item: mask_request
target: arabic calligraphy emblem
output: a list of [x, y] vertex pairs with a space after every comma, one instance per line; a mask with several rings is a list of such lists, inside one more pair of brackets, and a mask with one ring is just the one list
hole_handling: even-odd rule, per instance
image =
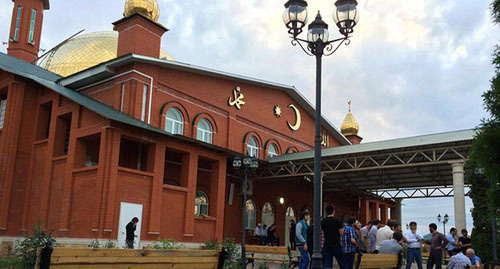
[[240, 87], [236, 87], [233, 91], [233, 97], [229, 97], [228, 100], [228, 105], [230, 106], [235, 106], [239, 111], [244, 104], [245, 106], [244, 95], [241, 91]]

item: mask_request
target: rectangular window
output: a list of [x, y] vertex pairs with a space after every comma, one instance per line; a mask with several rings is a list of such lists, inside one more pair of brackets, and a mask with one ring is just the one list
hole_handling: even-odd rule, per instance
[[22, 8], [20, 5], [17, 10], [16, 20], [15, 29], [13, 40], [16, 41], [18, 40], [19, 32], [20, 23], [21, 19], [22, 12]]
[[7, 99], [3, 97], [0, 97], [0, 129], [2, 129], [4, 124], [6, 109]]
[[54, 150], [54, 157], [62, 156], [67, 155], [68, 151], [69, 143], [70, 132], [71, 128], [72, 114], [68, 113], [69, 114], [62, 115], [57, 117], [55, 133]]
[[143, 93], [142, 103], [141, 118], [142, 121], [145, 121], [146, 107], [147, 97], [148, 89], [148, 85], [146, 84], [144, 84]]
[[42, 104], [39, 109], [39, 112], [37, 126], [36, 141], [40, 140], [47, 139], [49, 135], [51, 118], [52, 106], [52, 102]]
[[[152, 171], [152, 166], [148, 164], [149, 155], [152, 151], [154, 147], [151, 145], [146, 144], [123, 138], [122, 137], [120, 145], [119, 166], [127, 168], [139, 170], [144, 171]], [[155, 163], [152, 160], [151, 163]]]
[[100, 134], [95, 134], [90, 136], [78, 138], [76, 142], [75, 159], [75, 168], [90, 167], [97, 166], [99, 161], [100, 141]]
[[29, 43], [33, 43], [34, 41], [35, 22], [36, 20], [36, 10], [34, 9], [32, 9], [31, 16], [30, 29], [29, 33], [29, 37], [28, 41]]

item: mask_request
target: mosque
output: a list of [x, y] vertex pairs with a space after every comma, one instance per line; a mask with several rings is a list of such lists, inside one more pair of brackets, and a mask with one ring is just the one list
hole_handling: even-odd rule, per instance
[[[44, 12], [50, 9], [49, 0], [13, 0], [13, 9], [7, 54], [0, 53], [0, 230], [3, 242], [16, 240], [39, 221], [60, 243], [87, 244], [93, 239], [116, 240], [118, 245], [123, 245], [125, 224], [133, 217], [139, 217], [137, 248], [161, 238], [170, 238], [187, 244], [241, 237], [243, 208], [249, 213], [245, 231], [251, 231], [257, 223], [276, 224], [278, 235], [288, 241], [288, 222], [305, 209], [312, 210], [313, 186], [310, 178], [303, 176], [284, 180], [262, 172], [270, 166], [276, 158], [294, 158], [312, 150], [314, 145], [314, 107], [294, 87], [179, 62], [161, 47], [161, 37], [169, 30], [158, 22], [160, 8], [156, 0], [126, 0], [123, 16], [113, 23], [113, 30], [80, 35], [67, 40], [41, 56], [39, 52]], [[323, 204], [335, 204], [337, 214], [341, 219], [352, 215], [364, 222], [371, 219], [401, 218], [397, 202], [374, 195], [332, 188], [323, 190]], [[349, 105], [349, 110], [339, 131], [327, 118], [322, 118], [322, 146], [326, 150], [338, 147], [349, 148], [360, 144], [359, 127]], [[247, 201], [242, 200], [242, 174], [232, 167], [232, 158], [246, 154], [258, 158], [260, 169], [251, 177]]]

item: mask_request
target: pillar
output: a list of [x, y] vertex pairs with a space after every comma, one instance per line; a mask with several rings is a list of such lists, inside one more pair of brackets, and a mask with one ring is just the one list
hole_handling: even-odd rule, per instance
[[[395, 207], [395, 218], [398, 223], [402, 225], [402, 199], [395, 199], [396, 206]], [[392, 209], [391, 212], [392, 214]]]
[[455, 226], [457, 229], [459, 231], [466, 228], [465, 213], [465, 203], [464, 180], [464, 161], [459, 161], [455, 162], [450, 162], [452, 169], [453, 180], [454, 198], [454, 206]]
[[380, 207], [381, 214], [380, 218], [382, 223], [387, 223], [388, 219], [388, 205], [386, 204], [381, 204]]
[[6, 109], [2, 136], [0, 142], [0, 158], [2, 161], [0, 168], [0, 230], [6, 230], [7, 228], [8, 217], [12, 195], [15, 195], [12, 189], [15, 179], [14, 175], [15, 171], [16, 158], [18, 150], [17, 148], [20, 132], [25, 89], [25, 84], [20, 82], [13, 82], [9, 84], [7, 95], [7, 105]]
[[368, 221], [372, 220], [370, 217], [370, 211], [369, 200], [361, 200], [361, 203], [360, 208], [361, 206], [360, 214], [361, 222], [364, 224], [368, 223]]
[[216, 217], [216, 221], [215, 238], [218, 242], [222, 242], [223, 236], [224, 209], [225, 195], [226, 171], [226, 161], [224, 158], [223, 160], [215, 161], [212, 165], [211, 183], [210, 190], [210, 204], [209, 202], [210, 209], [209, 211], [212, 216]]
[[160, 235], [161, 213], [163, 195], [163, 185], [164, 173], [165, 159], [166, 145], [162, 142], [158, 142], [155, 146], [154, 169], [154, 174], [152, 187], [151, 194], [151, 203], [149, 217], [149, 225], [148, 234], [153, 235]]
[[187, 186], [188, 192], [187, 190], [185, 205], [186, 211], [185, 209], [184, 230], [184, 239], [192, 238], [194, 235], [194, 217], [195, 202], [197, 183], [198, 159], [198, 154], [195, 152], [191, 152], [183, 155], [182, 176], [181, 182], [185, 182], [182, 186]]

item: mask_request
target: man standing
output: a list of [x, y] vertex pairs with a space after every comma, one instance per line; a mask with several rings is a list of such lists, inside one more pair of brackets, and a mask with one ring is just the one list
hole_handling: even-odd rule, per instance
[[471, 245], [471, 240], [468, 236], [468, 233], [466, 229], [462, 229], [461, 233], [463, 234], [461, 235], [463, 236], [459, 237], [459, 244], [461, 248], [463, 253], [465, 254], [467, 250], [468, 249], [470, 248], [472, 244]]
[[296, 248], [296, 244], [295, 240], [296, 234], [296, 225], [294, 219], [291, 219], [290, 221], [289, 234], [290, 246], [292, 250], [295, 250]]
[[366, 226], [362, 227], [360, 231], [360, 240], [361, 244], [359, 247], [360, 251], [363, 253], [369, 253], [371, 248], [368, 236], [371, 229], [373, 225], [372, 226], [372, 221], [369, 221]]
[[451, 257], [460, 251], [458, 238], [457, 235], [457, 229], [453, 227], [452, 227], [448, 235], [446, 235], [446, 239], [448, 242], [446, 246], [446, 247], [449, 257]]
[[441, 269], [442, 267], [442, 259], [443, 249], [446, 245], [447, 241], [443, 234], [439, 233], [437, 230], [437, 225], [434, 223], [430, 223], [429, 228], [430, 232], [432, 235], [430, 242], [426, 242], [431, 245], [429, 246], [431, 247], [430, 252], [428, 259], [427, 265], [427, 269], [432, 269], [435, 264], [437, 269]]
[[261, 244], [261, 231], [262, 227], [261, 223], [258, 223], [254, 229], [254, 236], [257, 242], [256, 244]]
[[422, 263], [421, 244], [422, 240], [423, 242], [423, 237], [420, 232], [417, 231], [417, 223], [413, 221], [410, 224], [410, 229], [405, 232], [405, 236], [407, 241], [407, 256], [406, 269], [410, 269], [412, 264], [415, 259], [417, 264], [418, 269], [422, 269]]
[[134, 249], [134, 240], [136, 236], [135, 233], [136, 227], [139, 220], [137, 217], [134, 217], [126, 226], [126, 247], [130, 249]]
[[301, 217], [300, 221], [296, 224], [296, 245], [299, 249], [301, 256], [300, 258], [299, 269], [307, 269], [309, 266], [310, 259], [309, 254], [307, 251], [307, 227], [308, 229], [307, 223], [309, 220], [310, 216], [309, 211], [305, 210], [301, 213]]
[[455, 255], [451, 257], [446, 267], [448, 268], [446, 269], [460, 269], [469, 268], [467, 267], [471, 266], [471, 260], [460, 251]]
[[371, 228], [368, 235], [368, 242], [370, 246], [369, 254], [370, 253], [376, 253], [376, 238], [378, 230], [378, 227], [380, 223], [380, 220], [376, 219], [372, 221], [373, 226]]
[[264, 224], [262, 229], [260, 231], [260, 245], [267, 245], [267, 226], [268, 225]]
[[387, 223], [387, 225], [379, 229], [378, 229], [377, 233], [376, 242], [376, 249], [377, 251], [380, 249], [380, 245], [382, 241], [391, 239], [394, 232], [394, 230], [398, 225], [396, 221], [392, 220], [388, 220]]
[[343, 250], [346, 262], [346, 264], [345, 268], [348, 269], [353, 269], [355, 252], [356, 252], [356, 235], [353, 226], [356, 220], [352, 217], [348, 219], [347, 223], [348, 225], [343, 228], [342, 243]]
[[342, 226], [341, 222], [338, 218], [334, 217], [334, 206], [328, 205], [325, 209], [327, 217], [322, 220], [321, 224], [321, 228], [323, 232], [324, 236], [324, 242], [322, 251], [323, 267], [325, 269], [333, 269], [333, 258], [334, 256], [339, 265], [339, 268], [345, 268], [345, 261], [343, 252], [341, 246], [340, 241], [340, 237], [342, 233]]

